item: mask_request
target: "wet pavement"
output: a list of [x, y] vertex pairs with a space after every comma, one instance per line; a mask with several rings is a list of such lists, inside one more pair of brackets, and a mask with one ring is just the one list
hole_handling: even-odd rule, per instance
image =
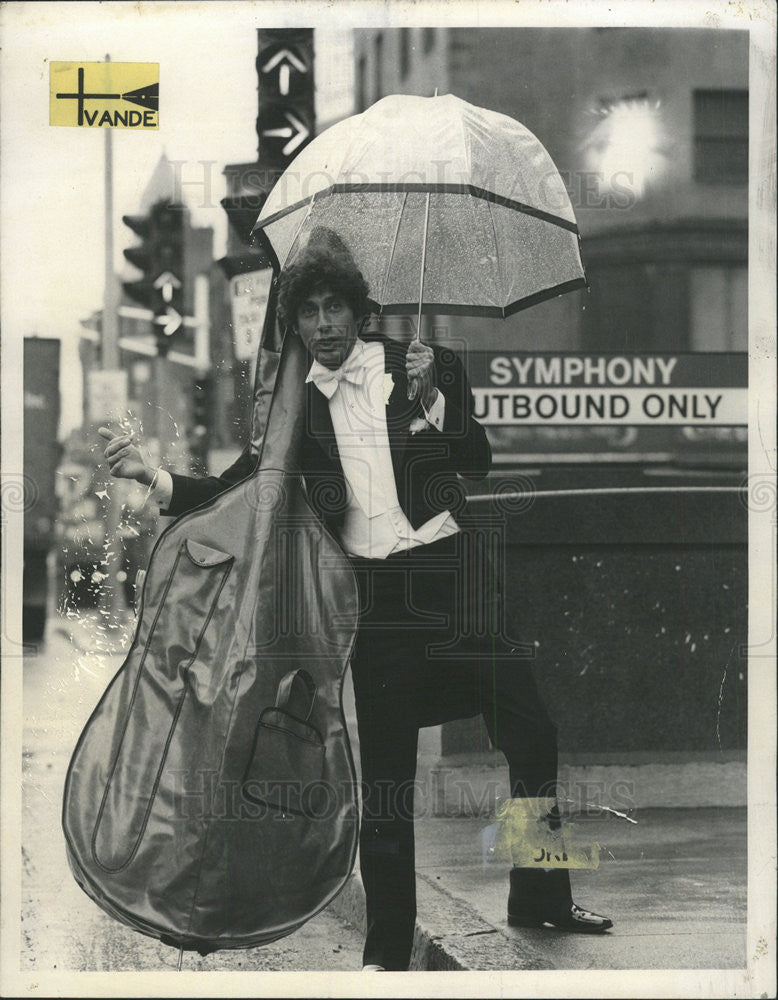
[[[416, 822], [419, 917], [413, 969], [739, 969], [746, 965], [746, 810], [738, 808], [636, 810], [633, 823], [604, 814], [575, 817], [576, 840], [601, 844], [599, 869], [572, 873], [576, 901], [614, 919], [614, 929], [604, 936], [578, 936], [553, 930], [509, 928], [506, 918], [508, 882], [506, 863], [490, 861], [483, 847], [488, 819], [438, 816], [424, 809]], [[120, 924], [100, 910], [76, 885], [67, 864], [60, 820], [62, 790], [69, 756], [89, 715], [122, 660], [129, 636], [121, 634], [111, 653], [106, 638], [95, 640], [94, 620], [83, 623], [54, 621], [38, 654], [26, 658], [24, 669], [23, 875], [22, 970], [174, 970], [179, 953]], [[245, 951], [219, 952], [207, 957], [185, 953], [184, 970], [359, 970], [365, 902], [357, 876], [332, 906], [291, 935], [273, 944]]]
[[746, 962], [746, 809], [654, 809], [635, 812], [636, 825], [612, 816], [575, 820], [574, 832], [577, 843], [598, 842], [602, 847], [599, 869], [570, 872], [575, 900], [582, 906], [611, 917], [615, 928], [604, 935], [574, 935], [550, 928], [531, 929], [509, 928], [506, 917], [508, 881], [505, 863], [483, 862], [480, 843], [485, 821], [476, 819], [427, 818], [421, 822], [417, 838], [417, 870], [420, 877], [435, 883], [457, 899], [465, 900], [482, 918], [504, 936], [543, 955], [550, 969], [622, 969], [743, 968]]

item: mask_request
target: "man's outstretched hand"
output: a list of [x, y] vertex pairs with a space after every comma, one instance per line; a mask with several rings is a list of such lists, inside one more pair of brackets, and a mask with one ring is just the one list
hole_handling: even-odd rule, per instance
[[107, 427], [102, 426], [97, 429], [101, 437], [108, 440], [104, 453], [111, 475], [117, 478], [133, 479], [145, 485], [149, 485], [152, 481], [154, 474], [154, 470], [148, 468], [145, 463], [138, 447], [132, 441], [132, 436], [129, 432], [116, 435]]

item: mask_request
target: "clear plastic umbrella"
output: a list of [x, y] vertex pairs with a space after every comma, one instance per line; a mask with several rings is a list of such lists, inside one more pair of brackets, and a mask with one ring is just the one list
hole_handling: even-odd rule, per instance
[[545, 148], [527, 128], [509, 117], [474, 106], [451, 95], [430, 98], [396, 95], [384, 98], [363, 113], [337, 123], [312, 141], [292, 162], [269, 195], [253, 231], [263, 230], [281, 268], [305, 244], [314, 227], [323, 226], [336, 232], [348, 246], [370, 285], [372, 304], [378, 313], [461, 314], [505, 317], [518, 310], [586, 285], [574, 212], [561, 177]]

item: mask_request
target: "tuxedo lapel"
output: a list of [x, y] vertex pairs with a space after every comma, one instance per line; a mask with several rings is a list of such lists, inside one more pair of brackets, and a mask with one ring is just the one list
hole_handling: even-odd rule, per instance
[[328, 400], [320, 390], [312, 382], [306, 384], [308, 403], [308, 431], [310, 436], [318, 445], [329, 463], [333, 463], [337, 469], [342, 475], [342, 469], [337, 442], [330, 414]]

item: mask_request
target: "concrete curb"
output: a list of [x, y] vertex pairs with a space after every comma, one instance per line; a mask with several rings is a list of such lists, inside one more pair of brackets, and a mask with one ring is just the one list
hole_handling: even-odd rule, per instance
[[366, 932], [366, 921], [364, 889], [358, 872], [353, 872], [342, 890], [328, 906], [339, 916], [353, 925], [363, 936]]
[[[747, 766], [745, 761], [732, 760], [721, 754], [722, 759], [674, 761], [633, 764], [627, 759], [619, 764], [559, 764], [558, 779], [561, 794], [569, 796], [577, 808], [584, 809], [590, 800], [596, 805], [629, 812], [651, 808], [673, 808], [738, 807], [746, 805]], [[504, 761], [496, 758], [488, 761], [478, 760], [478, 753], [442, 761], [430, 769], [428, 782], [435, 816], [492, 816], [499, 800], [510, 796], [508, 768]]]
[[[435, 880], [417, 872], [417, 894], [418, 912], [409, 971], [532, 970], [548, 970], [554, 967], [545, 954], [522, 941], [518, 935], [509, 938], [478, 915], [474, 909], [436, 884]], [[366, 929], [364, 889], [359, 874], [355, 871], [339, 895], [330, 904], [333, 911], [364, 934]]]

